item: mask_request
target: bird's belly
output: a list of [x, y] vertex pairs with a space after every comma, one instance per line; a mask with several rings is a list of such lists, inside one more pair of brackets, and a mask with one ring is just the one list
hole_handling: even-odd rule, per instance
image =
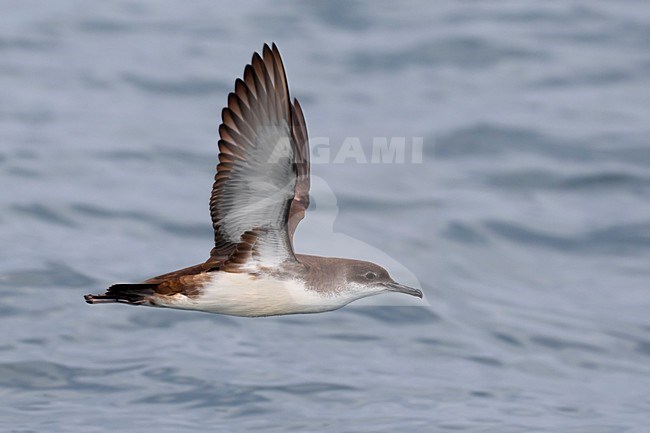
[[189, 296], [178, 294], [162, 300], [156, 300], [156, 305], [173, 308], [196, 310], [229, 315], [253, 317], [303, 313], [314, 313], [332, 310], [342, 307], [346, 302], [342, 302], [334, 296], [321, 294], [316, 291], [307, 289], [304, 283], [297, 279], [284, 280], [273, 278], [252, 276], [248, 274], [217, 272], [212, 277], [200, 290], [199, 295]]

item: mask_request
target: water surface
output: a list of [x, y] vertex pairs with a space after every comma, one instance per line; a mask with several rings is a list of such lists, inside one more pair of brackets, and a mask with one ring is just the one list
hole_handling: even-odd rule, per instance
[[[645, 432], [650, 421], [650, 266], [650, 79], [650, 11], [645, 3], [580, 1], [534, 5], [511, 2], [292, 2], [232, 4], [123, 1], [95, 3], [65, 0], [54, 3], [5, 1], [0, 39], [0, 340], [0, 430], [17, 432], [338, 431], [371, 432]], [[424, 137], [422, 164], [315, 163], [312, 209], [298, 231], [298, 251], [375, 259], [406, 282], [423, 286], [428, 303], [397, 296], [327, 314], [250, 320], [171, 310], [87, 306], [81, 297], [117, 281], [135, 281], [205, 260], [212, 238], [207, 204], [214, 171], [220, 109], [253, 51], [274, 40], [283, 52], [293, 95], [301, 99], [312, 137], [328, 138], [334, 153], [347, 137], [356, 137], [368, 152], [374, 137]]]

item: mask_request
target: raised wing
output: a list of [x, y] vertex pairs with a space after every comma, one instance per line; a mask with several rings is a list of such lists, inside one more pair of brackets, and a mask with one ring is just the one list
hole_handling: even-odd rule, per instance
[[[218, 145], [220, 153], [210, 204], [211, 213], [215, 235], [215, 244], [209, 262], [222, 263], [230, 259], [231, 268], [244, 257], [253, 257], [260, 265], [271, 265], [290, 260], [295, 260], [288, 228], [289, 215], [293, 212], [297, 214], [308, 201], [308, 183], [306, 202], [303, 195], [298, 194], [298, 187], [304, 188], [304, 166], [296, 163], [298, 156], [304, 155], [304, 148], [298, 148], [298, 141], [303, 139], [306, 147], [306, 131], [300, 105], [291, 105], [283, 63], [277, 48], [274, 43], [271, 49], [265, 44], [261, 55], [254, 53], [251, 64], [245, 67], [243, 79], [236, 80], [234, 92], [229, 95], [227, 107], [222, 110], [222, 123], [219, 128], [220, 138]], [[245, 253], [249, 250], [255, 251], [254, 255]], [[293, 201], [299, 202], [294, 209]]]

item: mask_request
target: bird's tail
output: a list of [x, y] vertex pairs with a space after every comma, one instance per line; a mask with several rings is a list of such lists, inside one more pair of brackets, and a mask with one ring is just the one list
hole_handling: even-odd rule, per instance
[[117, 284], [110, 286], [108, 290], [102, 295], [85, 295], [84, 297], [87, 303], [91, 304], [110, 303], [123, 303], [135, 305], [139, 305], [146, 304], [155, 293], [156, 283], [138, 283], [134, 284]]

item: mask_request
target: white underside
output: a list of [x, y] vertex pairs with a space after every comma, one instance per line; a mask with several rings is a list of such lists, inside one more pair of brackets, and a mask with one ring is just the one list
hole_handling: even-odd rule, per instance
[[217, 272], [203, 288], [201, 296], [189, 297], [179, 294], [164, 299], [156, 298], [156, 305], [171, 308], [197, 310], [228, 315], [252, 317], [304, 313], [316, 313], [337, 309], [356, 299], [334, 294], [322, 294], [316, 291], [306, 289], [303, 283], [298, 280], [283, 280], [264, 278], [257, 278], [247, 274], [237, 273]]

